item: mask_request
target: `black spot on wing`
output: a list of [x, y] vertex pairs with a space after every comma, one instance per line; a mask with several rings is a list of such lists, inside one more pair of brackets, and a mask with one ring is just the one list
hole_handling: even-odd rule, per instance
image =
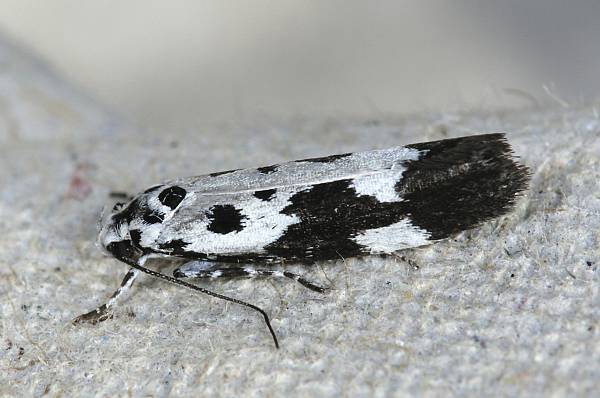
[[266, 189], [268, 190], [255, 191], [253, 194], [255, 197], [264, 201], [269, 201], [273, 199], [276, 192], [276, 189]]
[[346, 153], [344, 154], [331, 155], [329, 156], [323, 157], [309, 158], [305, 159], [297, 160], [297, 162], [302, 162], [323, 163], [330, 163], [342, 158], [344, 158], [352, 155], [352, 153]]
[[214, 177], [227, 174], [232, 173], [241, 169], [234, 169], [232, 170], [223, 171], [219, 172], [216, 172], [209, 174], [211, 177]]
[[211, 207], [207, 213], [207, 216], [210, 222], [207, 228], [210, 231], [221, 234], [227, 234], [236, 231], [238, 232], [244, 229], [243, 221], [246, 217], [242, 215], [240, 211], [232, 205], [216, 205]]
[[179, 205], [184, 198], [186, 194], [186, 190], [180, 187], [176, 186], [172, 186], [163, 190], [158, 196], [159, 201], [164, 205], [169, 207], [173, 210]]
[[488, 134], [409, 145], [407, 147], [426, 152], [420, 159], [403, 163], [406, 168], [401, 179], [396, 185], [396, 189], [402, 197], [404, 206], [413, 224], [430, 232], [432, 239], [441, 239], [460, 231], [472, 228], [485, 221], [504, 214], [512, 207], [518, 194], [527, 188], [529, 173], [527, 168], [517, 163], [512, 159], [510, 146], [506, 142], [503, 134]]
[[268, 174], [272, 173], [276, 171], [278, 167], [278, 165], [273, 165], [269, 166], [266, 166], [257, 168], [257, 171], [262, 174]]
[[185, 249], [189, 243], [184, 241], [180, 239], [176, 239], [164, 243], [160, 243], [158, 246], [160, 250], [176, 256], [182, 256], [188, 253]]
[[164, 214], [157, 212], [153, 211], [149, 211], [144, 213], [142, 217], [144, 222], [147, 224], [153, 224], [162, 223], [164, 219]]

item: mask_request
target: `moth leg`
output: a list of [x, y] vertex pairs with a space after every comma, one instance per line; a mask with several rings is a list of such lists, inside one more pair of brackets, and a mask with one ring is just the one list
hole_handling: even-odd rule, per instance
[[114, 292], [106, 303], [89, 312], [76, 317], [72, 322], [76, 324], [83, 323], [90, 323], [95, 324], [106, 320], [112, 318], [112, 314], [109, 310], [115, 305], [116, 301], [128, 292], [137, 276], [139, 275], [139, 270], [131, 268], [127, 273], [121, 283], [120, 287]]
[[223, 278], [258, 277], [262, 276], [269, 277], [284, 277], [294, 280], [309, 289], [321, 293], [325, 293], [328, 289], [314, 284], [299, 275], [285, 271], [258, 269], [250, 267], [221, 267], [218, 263], [214, 263], [203, 261], [191, 261], [174, 270], [173, 274], [175, 278]]

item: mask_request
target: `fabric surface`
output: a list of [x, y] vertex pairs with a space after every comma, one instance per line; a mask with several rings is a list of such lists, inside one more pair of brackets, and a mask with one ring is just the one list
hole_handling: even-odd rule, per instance
[[[45, 65], [0, 40], [0, 251], [0, 395], [5, 396], [343, 396], [517, 396], [591, 396], [600, 391], [599, 233], [600, 229], [600, 123], [597, 105], [563, 107], [552, 105], [515, 111], [468, 112], [459, 114], [385, 115], [368, 121], [345, 118], [280, 120], [260, 118], [185, 131], [144, 131], [131, 127], [53, 75]], [[110, 191], [136, 192], [165, 179], [244, 167], [262, 166], [286, 160], [371, 149], [487, 132], [505, 132], [516, 153], [533, 173], [531, 187], [510, 214], [445, 242], [388, 256], [340, 259], [310, 267], [288, 264], [286, 268], [334, 289], [323, 296], [288, 280], [244, 280], [195, 282], [214, 291], [252, 302], [268, 311], [282, 347], [276, 351], [261, 319], [248, 309], [196, 294], [144, 276], [134, 284], [131, 295], [114, 310], [114, 318], [97, 325], [71, 325], [72, 318], [103, 303], [120, 282], [128, 267], [102, 254], [95, 244], [97, 225], [103, 206], [111, 206]], [[170, 274], [175, 264], [156, 263], [147, 264]]]

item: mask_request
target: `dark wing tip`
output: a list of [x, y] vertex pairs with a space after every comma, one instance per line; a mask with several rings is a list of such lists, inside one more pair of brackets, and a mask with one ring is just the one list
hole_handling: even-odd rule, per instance
[[409, 209], [411, 219], [414, 224], [430, 232], [432, 239], [441, 239], [461, 231], [472, 228], [486, 221], [505, 214], [513, 208], [517, 197], [527, 189], [530, 177], [529, 168], [516, 162], [511, 148], [503, 133], [470, 136], [410, 145], [407, 146], [423, 152], [418, 160], [408, 161], [403, 165], [407, 168], [396, 187]]

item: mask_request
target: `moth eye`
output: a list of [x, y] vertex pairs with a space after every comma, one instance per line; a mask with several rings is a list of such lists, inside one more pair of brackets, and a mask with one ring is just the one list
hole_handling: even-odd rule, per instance
[[115, 212], [121, 209], [124, 205], [124, 203], [120, 202], [119, 202], [115, 204], [113, 208], [113, 212]]

